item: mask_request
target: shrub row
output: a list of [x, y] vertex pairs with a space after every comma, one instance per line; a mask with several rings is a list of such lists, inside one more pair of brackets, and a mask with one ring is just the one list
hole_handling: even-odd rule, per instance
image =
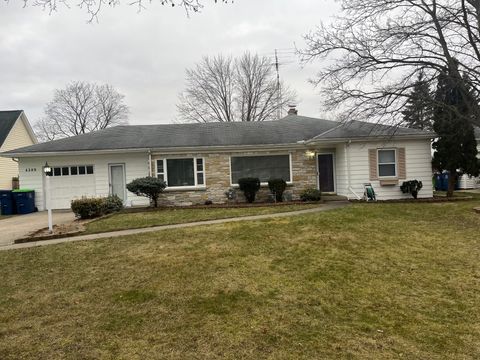
[[320, 201], [321, 199], [321, 191], [317, 189], [313, 188], [308, 188], [304, 190], [303, 190], [300, 195], [300, 199], [303, 201]]
[[[260, 180], [257, 178], [242, 178], [238, 180], [239, 188], [244, 194], [246, 201], [250, 203], [254, 202], [256, 195], [260, 188]], [[272, 179], [268, 181], [268, 186], [272, 195], [274, 195], [276, 201], [281, 202], [283, 201], [283, 195], [286, 189], [287, 185], [286, 181], [283, 179]], [[300, 195], [301, 201], [317, 201], [321, 200], [321, 191], [313, 188], [308, 188], [304, 190]], [[230, 192], [226, 192], [226, 196], [230, 199]]]
[[117, 195], [112, 195], [107, 197], [91, 198], [83, 197], [80, 199], [72, 200], [71, 204], [71, 208], [77, 218], [85, 219], [89, 219], [99, 217], [111, 213], [119, 211], [123, 208], [123, 202]]

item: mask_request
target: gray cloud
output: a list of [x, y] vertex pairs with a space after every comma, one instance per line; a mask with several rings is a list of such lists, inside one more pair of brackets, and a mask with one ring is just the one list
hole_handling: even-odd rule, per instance
[[[213, 0], [205, 0], [206, 5], [202, 13], [186, 17], [183, 10], [164, 7], [155, 1], [139, 14], [134, 6], [122, 5], [112, 9], [106, 8], [101, 14], [98, 23], [87, 24], [88, 17], [84, 11], [75, 7], [63, 8], [51, 15], [35, 7], [22, 8], [22, 2], [0, 3], [0, 22], [2, 29], [0, 36], [0, 109], [24, 109], [32, 122], [41, 117], [45, 103], [51, 99], [54, 90], [73, 80], [104, 82], [111, 84], [124, 94], [131, 111], [130, 120], [131, 124], [169, 123], [176, 117], [177, 94], [183, 90], [185, 68], [191, 67], [204, 55], [215, 55], [219, 53], [238, 55], [247, 50], [270, 56], [275, 48], [289, 49], [302, 44], [302, 35], [333, 15], [339, 6], [332, 0], [236, 0], [234, 4], [213, 4]], [[315, 74], [315, 64], [302, 68], [290, 50], [282, 50], [280, 54], [282, 79], [298, 92], [299, 98], [299, 108], [302, 114], [316, 116], [321, 114], [319, 98], [307, 80]]]

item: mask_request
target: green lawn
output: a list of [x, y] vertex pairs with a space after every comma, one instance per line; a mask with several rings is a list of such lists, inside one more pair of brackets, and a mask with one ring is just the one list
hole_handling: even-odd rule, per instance
[[347, 359], [480, 359], [480, 216], [471, 210], [480, 200], [445, 203], [401, 204], [357, 204], [335, 211], [259, 221], [206, 226], [94, 241], [71, 243], [0, 253], [0, 359], [13, 359]]
[[141, 212], [123, 212], [91, 222], [86, 225], [86, 233], [96, 233], [127, 229], [140, 228], [156, 226], [218, 219], [267, 214], [302, 210], [322, 206], [319, 204], [294, 204], [292, 205], [283, 205], [259, 207], [227, 208], [214, 208], [194, 209], [176, 208]]

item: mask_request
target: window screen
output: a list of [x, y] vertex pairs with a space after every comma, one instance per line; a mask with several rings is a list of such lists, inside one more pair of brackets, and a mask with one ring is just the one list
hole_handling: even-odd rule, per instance
[[396, 176], [396, 150], [378, 150], [378, 159], [379, 177], [392, 177]]

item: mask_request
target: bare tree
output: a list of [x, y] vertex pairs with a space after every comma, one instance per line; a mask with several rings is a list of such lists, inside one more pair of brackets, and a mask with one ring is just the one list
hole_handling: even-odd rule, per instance
[[40, 140], [44, 141], [48, 141], [81, 134], [103, 129], [108, 127], [127, 123], [128, 117], [128, 108], [123, 102], [124, 96], [116, 91], [111, 85], [100, 85], [82, 82], [73, 82], [64, 89], [55, 91], [53, 100], [46, 105], [44, 118], [37, 122], [34, 126], [35, 131]]
[[[318, 60], [323, 63], [323, 67], [312, 82], [321, 88], [326, 109], [331, 111], [339, 110], [345, 118], [369, 118], [381, 121], [394, 121], [398, 125], [402, 119], [401, 112], [409, 98], [419, 72], [424, 74], [423, 80], [433, 87], [439, 74], [444, 71], [456, 79], [461, 86], [462, 93], [466, 95], [469, 88], [478, 95], [480, 88], [480, 0], [342, 0], [342, 15], [328, 25], [322, 23], [316, 30], [305, 36], [307, 47], [299, 51], [305, 62]], [[478, 104], [473, 103], [470, 110], [478, 114]], [[480, 117], [476, 116], [473, 124], [480, 125]]]
[[220, 55], [214, 58], [204, 57], [202, 60], [194, 69], [186, 69], [186, 76], [187, 88], [179, 97], [180, 104], [177, 106], [181, 119], [187, 122], [209, 122], [214, 121], [227, 122], [234, 121], [233, 101], [235, 70], [233, 58]]
[[179, 103], [177, 107], [180, 118], [186, 122], [221, 122], [244, 121], [258, 121], [273, 120], [278, 118], [278, 110], [285, 109], [288, 104], [295, 102], [295, 93], [277, 80], [271, 60], [266, 57], [246, 53], [238, 58], [227, 57], [220, 55], [212, 58], [206, 57], [192, 69], [186, 70], [186, 90], [179, 95]]
[[[81, 0], [77, 1], [63, 0], [23, 0], [25, 6], [31, 4], [34, 6], [38, 6], [52, 13], [58, 10], [58, 7], [62, 5], [69, 8], [72, 3], [85, 10], [90, 18], [90, 22], [98, 18], [99, 13], [106, 7], [114, 7], [119, 5], [123, 2], [120, 0]], [[199, 12], [204, 7], [203, 0], [158, 0], [160, 4], [172, 7], [182, 7], [188, 15], [192, 12]], [[147, 4], [152, 2], [155, 0], [133, 0], [126, 3], [137, 7], [138, 11], [140, 11], [146, 8]], [[232, 0], [213, 0], [215, 3], [220, 2], [226, 3], [234, 1]]]

